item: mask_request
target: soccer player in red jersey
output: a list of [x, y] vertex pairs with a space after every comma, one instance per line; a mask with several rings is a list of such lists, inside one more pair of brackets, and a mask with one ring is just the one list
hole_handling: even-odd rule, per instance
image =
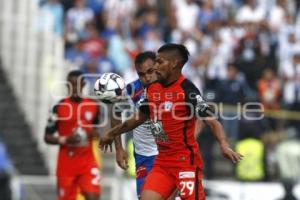
[[201, 181], [202, 179], [202, 161], [194, 135], [196, 118], [201, 119], [210, 127], [218, 142], [224, 156], [235, 162], [241, 160], [242, 156], [232, 150], [226, 140], [225, 134], [221, 124], [217, 120], [212, 110], [202, 97], [198, 89], [188, 80], [182, 75], [181, 71], [184, 64], [188, 61], [189, 53], [185, 46], [178, 44], [165, 44], [158, 51], [155, 67], [158, 81], [150, 85], [147, 89], [147, 102], [142, 103], [138, 112], [132, 117], [123, 123], [113, 128], [104, 136], [100, 142], [100, 146], [105, 152], [116, 136], [133, 128], [142, 123], [149, 117], [152, 122], [151, 127], [152, 133], [156, 139], [159, 151], [152, 170], [148, 176], [144, 185], [141, 200], [157, 200], [166, 199], [176, 187], [180, 190], [181, 199], [186, 200], [204, 200], [205, 196]]
[[93, 138], [98, 137], [99, 133], [95, 125], [99, 124], [99, 109], [96, 102], [87, 98], [82, 98], [80, 94], [84, 85], [84, 81], [82, 78], [82, 72], [75, 70], [69, 73], [67, 77], [69, 94], [71, 94], [71, 97], [62, 99], [53, 109], [48, 121], [44, 138], [46, 143], [51, 144], [59, 145], [59, 151], [57, 163], [57, 168], [56, 172], [57, 178], [58, 200], [75, 200], [79, 190], [86, 200], [99, 200], [100, 194], [100, 177], [99, 164], [97, 163], [93, 153], [92, 144]]

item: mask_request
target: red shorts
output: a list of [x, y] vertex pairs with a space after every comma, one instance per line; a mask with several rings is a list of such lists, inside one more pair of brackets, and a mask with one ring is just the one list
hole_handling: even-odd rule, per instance
[[95, 167], [93, 167], [86, 171], [87, 172], [77, 176], [59, 176], [57, 181], [58, 189], [58, 200], [75, 200], [79, 192], [83, 194], [86, 193], [95, 193], [100, 195], [100, 172], [99, 168]]
[[173, 192], [177, 187], [180, 192], [180, 196], [182, 200], [205, 200], [205, 195], [204, 190], [202, 184], [202, 172], [199, 167], [194, 166], [178, 168], [166, 168], [162, 167], [154, 166], [152, 170], [146, 179], [145, 183], [142, 190], [150, 190], [161, 194], [164, 199], [167, 199]]

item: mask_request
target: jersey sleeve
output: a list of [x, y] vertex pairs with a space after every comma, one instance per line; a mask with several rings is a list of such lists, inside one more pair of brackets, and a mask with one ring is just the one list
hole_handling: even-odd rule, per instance
[[144, 89], [140, 81], [138, 80], [136, 80], [129, 84], [128, 84], [126, 88], [127, 94], [128, 95], [130, 96], [132, 105], [133, 105], [136, 107], [134, 111], [138, 110], [139, 111], [140, 111], [148, 116], [149, 116], [150, 112], [148, 104], [148, 101], [146, 97], [147, 96], [146, 93], [147, 89]]
[[139, 101], [137, 107], [138, 105], [138, 110], [144, 114], [148, 116], [150, 116], [150, 110], [148, 100], [146, 97], [145, 99], [143, 99]]
[[57, 131], [58, 123], [58, 112], [57, 112], [59, 104], [56, 104], [52, 109], [48, 118], [46, 127], [45, 129], [45, 133], [48, 134], [52, 135]]
[[134, 83], [133, 82], [126, 85], [125, 95], [126, 95], [131, 97], [132, 96], [134, 91], [133, 90], [134, 88], [133, 87]]
[[142, 98], [141, 97], [137, 103], [137, 107], [138, 111], [142, 112], [144, 114], [149, 117], [150, 115], [150, 110], [148, 96], [149, 87], [151, 86], [148, 86], [144, 91], [143, 90], [144, 94]]
[[97, 125], [100, 124], [100, 109], [98, 105], [97, 108], [96, 115], [93, 121], [93, 125]]
[[199, 90], [197, 88], [193, 83], [186, 79], [182, 84], [182, 87], [184, 91], [185, 95], [185, 99], [187, 103], [187, 104], [193, 111], [196, 117], [198, 118], [213, 117], [214, 115], [214, 113], [212, 109], [204, 99], [201, 94]]

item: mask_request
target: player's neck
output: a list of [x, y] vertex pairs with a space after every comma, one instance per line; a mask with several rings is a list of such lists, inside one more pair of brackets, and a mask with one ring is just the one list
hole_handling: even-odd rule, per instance
[[80, 97], [74, 97], [72, 96], [70, 97], [71, 101], [78, 103], [82, 101], [82, 98]]
[[174, 74], [171, 76], [170, 77], [166, 82], [162, 84], [164, 87], [167, 87], [171, 85], [177, 81], [180, 77], [181, 76], [181, 72], [179, 73]]

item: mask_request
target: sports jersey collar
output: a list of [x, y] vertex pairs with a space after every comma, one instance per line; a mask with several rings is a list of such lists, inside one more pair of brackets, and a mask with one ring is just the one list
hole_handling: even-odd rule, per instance
[[83, 98], [77, 98], [75, 99], [71, 97], [68, 98], [71, 102], [76, 103], [81, 103], [83, 100]]
[[161, 84], [162, 87], [166, 88], [181, 82], [186, 78], [181, 74], [179, 78], [176, 80], [172, 82], [167, 85], [163, 85]]

